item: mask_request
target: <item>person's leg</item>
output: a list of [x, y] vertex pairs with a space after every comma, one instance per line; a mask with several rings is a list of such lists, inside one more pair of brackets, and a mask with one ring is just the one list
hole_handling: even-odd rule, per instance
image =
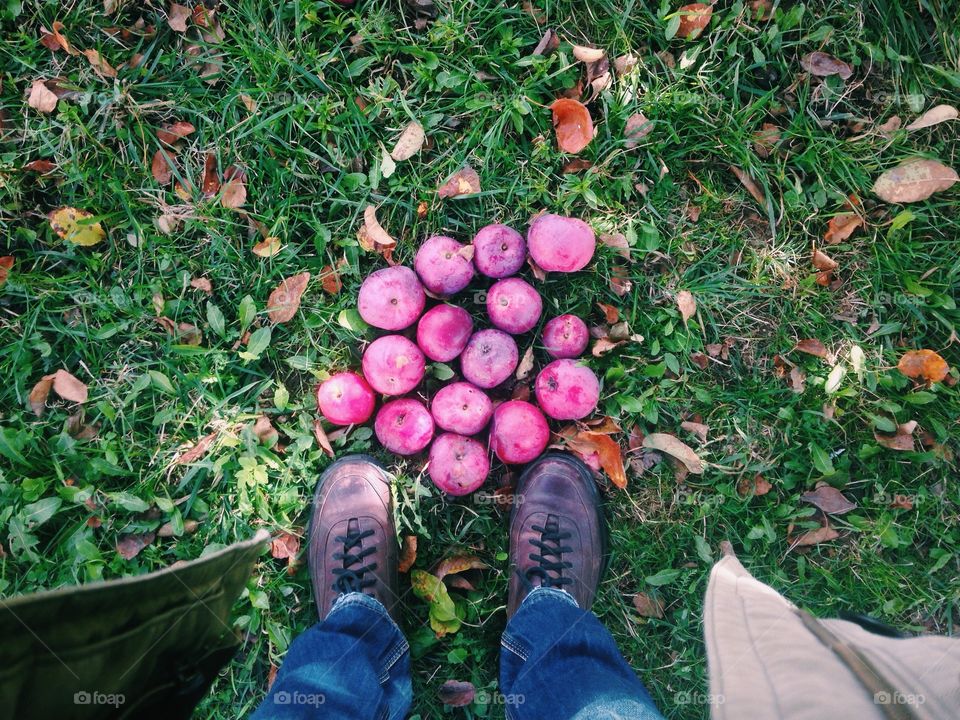
[[371, 458], [352, 456], [334, 463], [322, 476], [315, 495], [309, 541], [309, 566], [320, 622], [293, 641], [271, 689], [253, 716], [257, 720], [312, 718], [362, 720], [398, 720], [406, 716], [412, 697], [408, 643], [391, 616], [397, 601], [397, 547], [391, 509], [389, 477]]
[[620, 719], [651, 720], [662, 718], [646, 689], [616, 647], [614, 639], [590, 611], [603, 567], [605, 534], [599, 496], [590, 470], [573, 456], [551, 453], [532, 464], [518, 482], [510, 531], [511, 578], [508, 602], [509, 621], [502, 638], [500, 680], [508, 718], [518, 720], [546, 718], [586, 720]]

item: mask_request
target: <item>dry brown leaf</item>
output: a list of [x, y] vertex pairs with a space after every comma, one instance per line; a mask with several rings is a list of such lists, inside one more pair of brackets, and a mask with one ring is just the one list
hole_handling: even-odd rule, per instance
[[282, 248], [282, 244], [279, 238], [274, 236], [269, 236], [260, 242], [254, 245], [251, 250], [257, 256], [265, 258], [275, 256]]
[[677, 293], [676, 302], [679, 309], [685, 326], [687, 325], [689, 319], [695, 315], [697, 308], [696, 301], [692, 293], [686, 290], [683, 290]]
[[792, 350], [798, 351], [824, 359], [828, 358], [829, 352], [821, 341], [814, 339], [800, 339]]
[[838, 75], [845, 80], [851, 77], [853, 71], [850, 65], [824, 52], [816, 51], [808, 54], [802, 57], [800, 63], [804, 70], [815, 76], [822, 77], [834, 75]]
[[640, 616], [645, 617], [662, 619], [664, 615], [663, 603], [658, 599], [641, 592], [634, 595], [632, 602], [635, 609]]
[[929, 127], [958, 118], [958, 111], [955, 107], [944, 104], [933, 107], [905, 127], [906, 131], [913, 131]]
[[560, 41], [556, 32], [553, 29], [547, 28], [537, 45], [531, 54], [535, 56], [542, 55], [548, 55], [559, 47]]
[[357, 234], [360, 245], [364, 250], [379, 253], [390, 263], [393, 251], [396, 245], [396, 240], [392, 238], [380, 224], [376, 216], [376, 208], [369, 204], [364, 210], [364, 223]]
[[448, 680], [438, 689], [438, 697], [444, 705], [452, 707], [463, 707], [473, 703], [475, 696], [475, 688], [473, 684], [467, 681]]
[[646, 436], [643, 441], [643, 447], [649, 449], [660, 451], [673, 457], [680, 461], [691, 474], [703, 474], [703, 463], [697, 454], [687, 445], [671, 434], [665, 433], [653, 433]]
[[151, 173], [155, 180], [161, 185], [167, 185], [172, 181], [173, 177], [174, 162], [172, 155], [173, 150], [166, 150], [161, 148], [154, 154], [151, 166]]
[[40, 40], [41, 44], [52, 52], [57, 52], [62, 49], [55, 36], [45, 28], [41, 26], [40, 29]]
[[406, 534], [403, 538], [399, 559], [398, 568], [399, 573], [406, 573], [411, 569], [417, 558], [417, 550], [418, 540], [416, 536]]
[[877, 443], [892, 450], [903, 451], [913, 451], [915, 448], [913, 433], [917, 426], [917, 421], [911, 421], [899, 425], [895, 434], [891, 435], [874, 430], [874, 436]]
[[222, 206], [231, 209], [236, 209], [242, 207], [246, 201], [247, 193], [244, 176], [242, 174], [232, 178], [223, 185], [223, 190], [220, 201]]
[[342, 290], [342, 282], [336, 269], [330, 265], [326, 265], [321, 270], [321, 284], [324, 291], [331, 295], [336, 295]]
[[515, 375], [516, 379], [521, 381], [527, 379], [533, 371], [534, 366], [533, 345], [531, 345], [525, 352], [518, 365]]
[[637, 146], [643, 138], [651, 132], [653, 128], [653, 123], [642, 113], [635, 113], [629, 117], [625, 125], [624, 133], [625, 141], [625, 147], [631, 149]]
[[177, 121], [177, 122], [166, 124], [161, 128], [156, 131], [156, 136], [160, 142], [168, 145], [172, 145], [181, 139], [195, 132], [195, 127], [190, 123], [183, 121]]
[[561, 436], [565, 441], [567, 446], [585, 460], [595, 459], [614, 485], [619, 488], [625, 488], [627, 484], [621, 449], [618, 443], [605, 433], [592, 431], [577, 431], [574, 427], [568, 431], [561, 432]]
[[825, 513], [835, 515], [841, 515], [856, 509], [857, 505], [849, 500], [837, 489], [825, 483], [818, 486], [814, 491], [806, 493], [800, 496], [801, 501], [809, 503], [815, 506]]
[[283, 279], [270, 295], [267, 304], [268, 317], [270, 321], [276, 324], [287, 322], [293, 318], [300, 307], [302, 297], [310, 280], [310, 272], [303, 272], [291, 277]]
[[202, 291], [209, 295], [212, 293], [212, 283], [208, 278], [200, 277], [198, 278], [192, 278], [190, 282], [191, 287]]
[[765, 197], [763, 192], [750, 175], [744, 170], [738, 166], [730, 165], [729, 168], [734, 173], [758, 204], [765, 207]]
[[612, 291], [621, 298], [629, 293], [632, 288], [632, 281], [630, 280], [626, 269], [618, 266], [612, 269], [609, 283]]
[[256, 420], [251, 431], [258, 439], [261, 444], [270, 447], [274, 446], [279, 439], [279, 433], [274, 427], [269, 417], [265, 415], [261, 414]]
[[546, 21], [546, 17], [543, 11], [533, 5], [532, 0], [523, 0], [522, 5], [523, 10], [533, 18], [537, 24], [542, 24]]
[[625, 236], [621, 233], [614, 233], [610, 234], [602, 234], [598, 237], [599, 243], [614, 250], [617, 254], [627, 260], [631, 260], [631, 253], [629, 244]]
[[44, 80], [33, 81], [28, 99], [28, 105], [33, 108], [43, 113], [48, 114], [52, 113], [56, 108], [58, 100], [57, 95], [52, 92], [47, 86]]
[[691, 433], [695, 436], [702, 442], [706, 442], [709, 431], [709, 427], [702, 423], [687, 421], [681, 422], [681, 428], [686, 431]]
[[780, 128], [774, 124], [768, 123], [763, 123], [762, 127], [753, 134], [753, 147], [758, 156], [765, 159], [769, 157], [774, 147], [780, 142], [781, 138]]
[[857, 229], [863, 225], [863, 220], [857, 213], [841, 213], [831, 218], [828, 224], [828, 229], [824, 236], [824, 240], [829, 244], [837, 244], [842, 242], [851, 236]]
[[712, 15], [712, 6], [704, 3], [692, 3], [694, 4], [684, 5], [678, 9], [681, 19], [675, 36], [689, 40], [693, 40], [699, 37], [704, 31], [710, 22]]
[[425, 142], [426, 138], [423, 127], [417, 121], [411, 121], [405, 128], [398, 139], [390, 155], [393, 160], [398, 162], [407, 160], [420, 151]]
[[587, 147], [593, 138], [594, 132], [592, 121], [589, 111], [583, 104], [576, 100], [568, 98], [562, 98], [557, 100], [550, 106], [558, 145], [561, 151], [573, 154], [577, 154]]
[[475, 194], [481, 192], [481, 185], [478, 173], [470, 165], [465, 165], [447, 179], [438, 189], [438, 194], [440, 198], [446, 198], [455, 197], [463, 195]]
[[562, 167], [562, 172], [565, 174], [569, 174], [589, 169], [593, 167], [593, 162], [582, 158], [575, 158], [565, 163]]
[[619, 322], [619, 309], [611, 305], [602, 303], [598, 303], [598, 306], [604, 314], [607, 323], [613, 324]]
[[321, 420], [318, 418], [313, 421], [313, 430], [316, 441], [321, 450], [331, 458], [336, 456], [332, 447], [331, 442], [323, 428]]
[[830, 271], [835, 269], [838, 267], [838, 263], [831, 258], [825, 253], [817, 249], [814, 249], [812, 257], [812, 264], [817, 270], [824, 271]]
[[117, 72], [101, 55], [97, 50], [92, 49], [84, 50], [82, 54], [86, 57], [94, 71], [105, 78], [117, 78]]
[[73, 48], [64, 34], [65, 28], [64, 24], [59, 21], [55, 21], [52, 25], [52, 34], [62, 49], [70, 55], [75, 56], [79, 55], [79, 52]]
[[708, 367], [710, 362], [708, 356], [700, 352], [691, 352], [689, 356], [691, 362], [702, 370], [706, 370]]
[[35, 172], [42, 175], [51, 173], [57, 169], [57, 165], [52, 161], [44, 159], [39, 159], [30, 162], [24, 165], [23, 169], [28, 171]]
[[148, 532], [140, 534], [128, 534], [120, 536], [116, 545], [116, 549], [119, 555], [126, 560], [130, 560], [137, 556], [144, 548], [153, 543], [156, 536], [154, 532]]
[[947, 363], [937, 352], [926, 349], [907, 351], [900, 359], [897, 367], [902, 374], [912, 379], [921, 378], [931, 383], [943, 381], [950, 369]]
[[442, 580], [449, 575], [455, 575], [472, 569], [479, 570], [488, 568], [488, 565], [476, 557], [465, 555], [455, 555], [441, 561], [437, 566], [433, 574], [439, 579]]
[[791, 547], [802, 547], [811, 546], [837, 539], [840, 535], [837, 531], [828, 525], [809, 531], [791, 541]]
[[201, 181], [201, 191], [206, 198], [212, 198], [219, 192], [221, 185], [219, 177], [219, 164], [216, 154], [212, 152], [208, 152], [205, 156], [203, 173]]
[[37, 417], [41, 417], [44, 413], [47, 399], [52, 388], [54, 375], [50, 374], [42, 377], [35, 385], [30, 392], [28, 399], [29, 404], [33, 412]]
[[606, 55], [606, 51], [598, 48], [593, 48], [586, 46], [572, 45], [572, 55], [578, 60], [585, 63], [593, 63], [603, 59]]
[[956, 171], [940, 162], [935, 160], [919, 158], [913, 158], [883, 173], [873, 185], [873, 191], [880, 199], [890, 203], [907, 203], [925, 200], [935, 193], [949, 188], [960, 180]]
[[203, 437], [192, 447], [180, 455], [174, 462], [175, 465], [182, 465], [194, 462], [205, 456], [218, 436], [219, 431], [213, 431]]
[[13, 256], [2, 256], [0, 259], [0, 288], [6, 283], [10, 271], [13, 267], [15, 261]]
[[761, 496], [767, 494], [773, 487], [761, 474], [757, 473], [753, 478], [743, 478], [738, 482], [737, 487], [738, 494], [742, 497], [752, 496]]
[[59, 368], [53, 376], [53, 390], [62, 398], [66, 400], [81, 404], [86, 402], [88, 397], [88, 390], [87, 385], [65, 370]]
[[183, 33], [187, 32], [187, 22], [192, 17], [192, 12], [190, 8], [176, 3], [171, 3], [168, 13], [168, 23], [171, 29], [176, 32]]
[[596, 340], [592, 348], [591, 352], [594, 357], [601, 357], [624, 343], [626, 341], [614, 341], [606, 337], [604, 337]]
[[281, 532], [271, 540], [271, 557], [278, 559], [284, 559], [288, 560], [288, 565], [293, 565], [300, 550], [301, 543], [300, 538], [292, 534], [285, 532]]

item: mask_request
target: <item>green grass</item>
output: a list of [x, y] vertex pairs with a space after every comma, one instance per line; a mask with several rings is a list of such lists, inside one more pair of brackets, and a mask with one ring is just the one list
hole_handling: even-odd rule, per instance
[[[956, 366], [959, 219], [956, 188], [911, 207], [913, 221], [897, 230], [889, 224], [902, 208], [875, 203], [868, 190], [879, 172], [916, 153], [960, 166], [955, 122], [916, 132], [851, 139], [897, 114], [905, 123], [936, 103], [958, 104], [960, 43], [955, 3], [927, 0], [920, 10], [892, 0], [784, 4], [769, 21], [753, 20], [740, 4], [718, 3], [709, 32], [694, 44], [665, 40], [667, 8], [636, 2], [535, 2], [564, 39], [636, 54], [640, 62], [591, 105], [599, 134], [582, 156], [596, 163], [591, 171], [564, 175], [546, 106], [579, 76], [567, 44], [547, 58], [529, 57], [543, 30], [517, 3], [440, 2], [438, 18], [418, 32], [400, 0], [344, 11], [327, 2], [225, 2], [221, 13], [227, 41], [198, 51], [224, 65], [218, 84], [206, 84], [185, 54], [186, 44], [148, 4], [126, 2], [113, 18], [95, 1], [23, 3], [19, 16], [2, 15], [0, 107], [8, 120], [0, 146], [0, 254], [15, 256], [16, 266], [0, 292], [0, 499], [0, 592], [3, 596], [149, 571], [252, 534], [255, 529], [302, 532], [315, 479], [329, 461], [312, 443], [313, 385], [331, 369], [358, 365], [362, 336], [340, 322], [364, 276], [382, 263], [359, 249], [355, 233], [370, 202], [409, 262], [420, 239], [439, 230], [465, 240], [487, 221], [523, 226], [542, 209], [584, 217], [600, 231], [625, 233], [633, 247], [632, 292], [619, 299], [608, 286], [617, 255], [603, 247], [589, 271], [541, 284], [548, 312], [574, 312], [600, 322], [596, 302], [613, 303], [644, 340], [591, 362], [604, 379], [603, 410], [626, 428], [675, 433], [696, 447], [709, 469], [679, 486], [669, 462], [632, 476], [626, 491], [605, 487], [613, 553], [596, 609], [669, 718], [705, 718], [705, 705], [676, 703], [679, 692], [706, 691], [701, 610], [710, 562], [728, 538], [749, 570], [818, 615], [858, 610], [905, 629], [954, 633], [960, 588], [956, 463], [957, 389], [941, 384], [918, 396], [894, 367], [904, 349], [932, 348]], [[437, 717], [436, 687], [451, 677], [496, 690], [498, 637], [505, 623], [506, 517], [487, 502], [442, 500], [423, 483], [418, 465], [385, 458], [398, 471], [403, 532], [419, 535], [421, 569], [456, 551], [473, 552], [492, 565], [475, 592], [463, 596], [467, 622], [457, 635], [433, 641], [424, 603], [409, 602], [402, 616], [414, 646], [415, 714]], [[265, 556], [234, 611], [245, 645], [200, 707], [202, 717], [238, 717], [256, 706], [292, 638], [316, 620], [305, 566], [288, 575], [284, 562]], [[183, 178], [198, 186], [205, 152], [248, 168], [248, 213], [285, 244], [279, 255], [263, 260], [249, 251], [260, 236], [243, 217], [212, 202], [199, 201], [173, 235], [155, 230], [160, 205], [184, 205], [149, 176], [157, 126], [175, 119], [197, 126], [177, 157]], [[264, 327], [266, 298], [282, 277], [335, 264], [345, 257], [344, 292], [332, 298], [313, 280], [296, 319], [273, 329], [270, 347], [257, 361], [238, 357], [241, 300], [251, 298]], [[832, 455], [831, 482], [859, 505], [835, 521], [840, 540], [805, 551], [789, 548], [786, 528], [816, 524], [799, 496], [823, 477], [811, 460], [811, 444]], [[70, 406], [56, 401], [38, 420], [26, 400], [38, 378], [63, 366], [91, 386], [84, 420], [100, 425], [96, 439], [78, 442], [66, 430]], [[869, 226], [829, 252], [840, 264], [841, 286], [833, 292], [814, 284], [809, 252], [850, 192], [863, 197]], [[787, 354], [799, 338], [820, 338], [848, 370], [837, 392], [825, 394], [829, 363], [792, 354], [807, 375], [807, 390], [797, 396], [773, 372], [773, 356]], [[98, 48], [114, 66], [141, 52], [142, 66], [104, 82], [80, 59], [52, 53], [39, 43], [39, 28], [59, 19], [77, 48]], [[60, 205], [84, 208], [99, 216], [110, 237], [93, 250], [64, 245], [43, 217]], [[937, 446], [902, 454], [878, 447], [872, 432], [881, 419], [916, 420]], [[383, 179], [379, 159], [412, 118], [426, 127], [431, 146]], [[128, 562], [114, 550], [118, 535], [196, 519], [197, 532], [159, 540]], [[35, 78], [58, 76], [79, 93], [45, 116], [27, 107], [23, 96]], [[820, 48], [855, 65], [851, 81], [800, 79], [799, 57]], [[480, 196], [438, 202], [434, 188], [467, 161], [484, 184]], [[178, 346], [155, 320], [160, 296], [163, 316], [202, 327], [203, 349]], [[194, 466], [171, 466], [178, 451], [216, 428], [224, 432], [213, 451]], [[36, 502], [59, 497], [52, 517], [29, 531], [27, 547], [9, 540]], [[638, 619], [629, 600], [635, 592], [657, 593], [667, 605], [663, 620]], [[639, 148], [624, 148], [623, 124], [639, 110], [656, 124]], [[781, 127], [780, 152], [760, 159], [750, 143], [764, 121]], [[260, 412], [272, 417], [286, 451], [260, 444], [249, 427]], [[699, 371], [688, 356], [730, 338], [730, 358]], [[728, 168], [747, 168], [768, 196], [767, 208], [758, 207]], [[157, 34], [121, 42], [103, 29], [131, 25], [142, 14]], [[673, 300], [680, 288], [694, 292], [700, 313], [685, 329]], [[774, 485], [765, 497], [741, 498], [736, 484], [760, 472]], [[336, 452], [376, 451], [366, 428], [337, 441]], [[695, 414], [711, 427], [708, 442], [699, 447], [679, 426]], [[43, 179], [21, 168], [40, 157], [56, 162], [57, 172]], [[498, 717], [497, 707], [475, 706], [453, 716]], [[866, 354], [862, 378], [849, 367], [854, 344]], [[212, 297], [188, 287], [194, 276], [212, 280]], [[227, 318], [222, 334], [209, 324], [211, 303]], [[913, 510], [890, 509], [895, 493], [912, 497]], [[241, 93], [257, 101], [256, 114], [245, 109]], [[280, 383], [291, 399], [274, 405]]]

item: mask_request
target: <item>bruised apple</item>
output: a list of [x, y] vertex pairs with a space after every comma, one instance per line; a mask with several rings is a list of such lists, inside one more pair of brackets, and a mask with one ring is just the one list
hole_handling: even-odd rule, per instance
[[444, 387], [435, 394], [430, 407], [436, 425], [445, 430], [463, 435], [473, 435], [479, 433], [489, 422], [492, 412], [492, 402], [482, 390], [467, 382], [455, 382]]
[[452, 433], [444, 433], [435, 440], [430, 448], [428, 472], [435, 485], [443, 491], [454, 496], [462, 496], [470, 493], [481, 487], [489, 472], [490, 465], [485, 447], [479, 442], [468, 437]]
[[542, 342], [548, 354], [555, 358], [575, 358], [580, 356], [585, 350], [589, 342], [589, 330], [584, 321], [575, 315], [566, 314], [551, 319], [545, 324], [542, 334]]
[[464, 349], [473, 331], [473, 322], [468, 312], [462, 308], [443, 303], [431, 309], [422, 316], [417, 326], [417, 343], [426, 356], [437, 362], [447, 362], [457, 357]]
[[358, 296], [358, 311], [365, 322], [377, 328], [394, 331], [403, 329], [413, 324], [420, 316], [425, 306], [426, 298], [423, 288], [414, 271], [407, 267], [398, 265], [376, 271], [367, 277], [362, 284]]
[[574, 272], [583, 269], [592, 259], [596, 244], [595, 234], [588, 224], [579, 219], [552, 214], [544, 214], [532, 222], [527, 232], [527, 244], [530, 255], [536, 264], [544, 270], [559, 272]]
[[420, 349], [411, 341], [401, 335], [389, 335], [374, 340], [367, 348], [362, 359], [363, 376], [376, 391], [385, 395], [402, 395], [414, 389], [425, 375], [425, 358]]
[[491, 321], [497, 328], [512, 334], [522, 334], [534, 328], [539, 320], [542, 309], [542, 301], [538, 292], [524, 280], [517, 278], [508, 278], [496, 282], [487, 293], [486, 308]]
[[387, 450], [400, 455], [411, 455], [422, 451], [430, 442], [433, 436], [434, 424], [430, 413], [420, 401], [409, 398], [402, 398], [385, 403], [378, 412], [374, 424], [374, 431], [379, 441]]
[[513, 372], [519, 362], [519, 355], [516, 343], [510, 335], [498, 329], [487, 329], [476, 332], [470, 339], [460, 357], [461, 370], [465, 379], [476, 386], [486, 389], [493, 388], [506, 380]]
[[446, 297], [454, 294], [465, 288], [474, 277], [474, 267], [471, 257], [473, 253], [451, 237], [437, 235], [429, 238], [420, 247], [415, 257], [414, 268], [424, 286], [431, 292], [437, 295]]
[[491, 224], [480, 229], [475, 236], [473, 241], [475, 252], [473, 260], [478, 272], [492, 278], [503, 278], [516, 274], [524, 265], [526, 258], [526, 244], [522, 235], [511, 227], [501, 224]]
[[600, 392], [599, 380], [592, 370], [572, 359], [560, 359], [552, 362], [542, 369], [535, 382], [535, 394], [539, 405], [546, 414], [552, 418], [560, 420], [575, 420], [583, 418], [592, 413], [597, 406]]
[[342, 372], [334, 375], [319, 385], [316, 392], [318, 407], [326, 419], [337, 425], [361, 424], [367, 421], [373, 413], [376, 398], [373, 390], [364, 378], [354, 372]]
[[489, 442], [491, 449], [502, 462], [509, 464], [520, 464], [532, 461], [542, 453], [548, 444], [550, 433], [546, 419], [539, 409], [528, 402], [517, 400], [512, 400], [500, 404], [493, 413]]

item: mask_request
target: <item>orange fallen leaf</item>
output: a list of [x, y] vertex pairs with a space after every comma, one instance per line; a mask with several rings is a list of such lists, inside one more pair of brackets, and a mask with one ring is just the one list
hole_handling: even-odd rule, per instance
[[177, 121], [177, 122], [166, 124], [155, 132], [160, 142], [168, 145], [172, 145], [181, 139], [190, 135], [195, 132], [195, 127], [190, 123], [183, 121]]
[[293, 565], [300, 550], [300, 539], [296, 536], [286, 532], [281, 532], [271, 540], [271, 557], [278, 559], [284, 559], [288, 560], [288, 565]]
[[885, 172], [875, 181], [872, 190], [881, 199], [889, 203], [909, 203], [925, 200], [935, 193], [948, 189], [960, 181], [960, 177], [955, 170], [936, 160], [921, 158], [912, 158]]
[[395, 161], [399, 162], [407, 160], [420, 151], [425, 142], [426, 138], [423, 127], [417, 121], [411, 121], [404, 129], [389, 156]]
[[171, 3], [168, 13], [168, 23], [171, 29], [176, 32], [183, 33], [187, 32], [187, 22], [192, 16], [192, 12], [190, 8], [176, 3]]
[[607, 434], [593, 431], [575, 431], [575, 429], [561, 434], [570, 449], [585, 459], [595, 456], [600, 466], [615, 486], [622, 489], [626, 487], [627, 482], [620, 445]]
[[817, 249], [814, 249], [812, 259], [812, 263], [817, 270], [824, 271], [830, 271], [835, 269], [838, 267], [838, 263], [831, 258], [825, 253]]
[[24, 165], [23, 169], [40, 174], [48, 174], [57, 169], [57, 165], [52, 161], [44, 159], [39, 159], [30, 162]]
[[220, 431], [213, 431], [203, 437], [193, 446], [180, 455], [174, 462], [175, 465], [180, 465], [189, 464], [198, 460], [207, 454], [211, 446], [218, 436]]
[[433, 574], [439, 579], [442, 580], [448, 576], [455, 575], [473, 569], [485, 569], [489, 567], [488, 565], [476, 557], [467, 555], [455, 555], [441, 561], [437, 566]]
[[863, 220], [857, 213], [841, 213], [831, 218], [828, 224], [828, 228], [824, 236], [824, 241], [830, 244], [838, 244], [849, 238], [857, 229], [863, 225]]
[[790, 540], [792, 547], [803, 547], [816, 545], [822, 543], [831, 541], [839, 538], [839, 533], [828, 525], [807, 532], [794, 539]]
[[767, 494], [772, 488], [772, 484], [767, 481], [761, 474], [757, 473], [753, 478], [743, 478], [738, 482], [737, 487], [738, 494], [743, 498], [750, 495], [757, 496], [761, 496]]
[[760, 129], [754, 132], [753, 137], [753, 147], [758, 156], [765, 159], [769, 157], [773, 149], [781, 139], [781, 132], [778, 126], [771, 123], [763, 123]]
[[578, 101], [568, 98], [557, 99], [550, 107], [553, 115], [553, 123], [559, 148], [564, 152], [575, 154], [585, 149], [593, 139], [594, 131], [591, 117], [588, 108]]
[[190, 286], [195, 289], [201, 290], [207, 294], [212, 294], [212, 284], [210, 280], [203, 277], [192, 278], [190, 282]]
[[152, 175], [157, 182], [162, 185], [167, 185], [173, 180], [173, 174], [174, 162], [172, 158], [173, 150], [166, 150], [161, 148], [154, 155], [151, 166], [151, 171]]
[[79, 51], [74, 49], [69, 42], [64, 33], [65, 27], [63, 23], [59, 21], [55, 21], [51, 27], [53, 36], [61, 48], [70, 55], [73, 56], [79, 55]]
[[247, 195], [247, 191], [245, 183], [245, 176], [243, 172], [231, 165], [224, 174], [224, 183], [220, 201], [222, 206], [231, 209], [236, 209], [242, 207], [246, 201]]
[[321, 270], [321, 283], [324, 291], [331, 295], [335, 295], [339, 293], [342, 288], [342, 282], [336, 269], [330, 265], [326, 265]]
[[612, 269], [609, 283], [612, 291], [621, 298], [632, 290], [632, 281], [630, 280], [626, 269], [618, 266]]
[[643, 617], [660, 618], [664, 618], [664, 612], [663, 603], [658, 599], [641, 592], [634, 595], [632, 602], [637, 613]]
[[82, 54], [86, 57], [94, 71], [105, 78], [117, 78], [117, 71], [102, 56], [97, 50], [92, 49], [84, 50]]
[[906, 352], [900, 359], [897, 367], [902, 374], [912, 379], [921, 378], [931, 383], [942, 381], [948, 375], [949, 367], [945, 360], [937, 353], [931, 350], [921, 349]]
[[852, 76], [853, 70], [850, 65], [824, 52], [818, 51], [814, 51], [802, 57], [800, 63], [804, 70], [817, 77], [825, 77], [833, 75], [838, 75], [845, 80]]
[[201, 190], [205, 198], [210, 198], [216, 195], [220, 191], [219, 166], [216, 154], [212, 152], [208, 152], [205, 156], [204, 163], [204, 168], [201, 183]]
[[743, 169], [737, 166], [732, 165], [728, 166], [759, 205], [765, 206], [765, 197], [763, 192], [750, 175]]
[[278, 324], [287, 322], [293, 318], [300, 307], [302, 297], [310, 280], [310, 272], [304, 272], [291, 277], [283, 279], [270, 295], [267, 304], [268, 316], [271, 322]]
[[597, 238], [601, 244], [616, 251], [616, 253], [625, 259], [631, 262], [630, 246], [625, 236], [621, 233], [613, 233], [611, 234], [602, 234]]
[[689, 319], [696, 313], [697, 305], [693, 294], [686, 290], [683, 290], [677, 293], [676, 302], [679, 309], [685, 326], [687, 325]]
[[379, 253], [392, 265], [392, 252], [396, 246], [396, 240], [390, 236], [377, 220], [375, 207], [369, 204], [364, 210], [364, 223], [358, 231], [357, 235], [360, 246], [367, 251]]
[[14, 266], [14, 256], [2, 256], [0, 259], [0, 288], [4, 285], [8, 278], [9, 272]]
[[801, 339], [792, 350], [798, 351], [824, 359], [828, 357], [829, 353], [823, 343], [816, 339]]
[[411, 569], [416, 560], [417, 554], [417, 544], [418, 540], [416, 536], [410, 535], [406, 535], [403, 539], [398, 566], [399, 573], [406, 573]]
[[697, 437], [702, 442], [706, 442], [708, 437], [709, 428], [706, 424], [689, 421], [685, 421], [681, 423], [681, 428]]
[[678, 11], [680, 15], [680, 23], [677, 30], [677, 37], [693, 40], [699, 37], [704, 31], [710, 22], [712, 15], [712, 6], [702, 3], [694, 3], [680, 7]]
[[479, 175], [473, 168], [468, 165], [464, 165], [461, 169], [456, 172], [442, 185], [438, 188], [438, 194], [440, 198], [446, 198], [455, 197], [463, 195], [475, 194], [481, 192], [481, 185]]
[[598, 303], [598, 306], [604, 314], [607, 323], [613, 324], [619, 321], [619, 310], [614, 306], [602, 303]]
[[266, 258], [277, 254], [282, 248], [282, 244], [279, 238], [271, 235], [253, 246], [252, 251], [257, 256]]

